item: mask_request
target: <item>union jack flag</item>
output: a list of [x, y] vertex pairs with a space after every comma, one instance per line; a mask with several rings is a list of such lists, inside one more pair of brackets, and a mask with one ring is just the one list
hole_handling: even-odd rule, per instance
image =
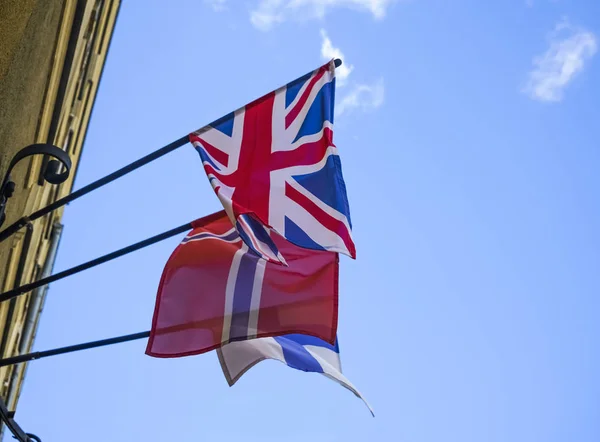
[[213, 124], [190, 134], [190, 140], [199, 153], [209, 180], [230, 219], [249, 248], [267, 260], [286, 264], [285, 260], [271, 239], [267, 229], [272, 229], [298, 247], [342, 253], [355, 258], [355, 246], [352, 239], [349, 208], [338, 151], [333, 142], [333, 123], [335, 88], [335, 65], [333, 60], [314, 71], [264, 96], [224, 117]]

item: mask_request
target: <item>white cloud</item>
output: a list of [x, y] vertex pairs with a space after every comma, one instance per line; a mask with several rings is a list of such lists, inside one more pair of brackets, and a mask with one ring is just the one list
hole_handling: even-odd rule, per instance
[[336, 69], [336, 73], [337, 85], [341, 87], [345, 84], [347, 79], [354, 68], [354, 67], [346, 62], [344, 55], [339, 48], [334, 47], [325, 30], [321, 29], [322, 44], [321, 49], [321, 56], [323, 60], [328, 61], [334, 58], [338, 58], [342, 60], [343, 64]]
[[[369, 111], [380, 107], [384, 101], [384, 88], [383, 77], [372, 84], [354, 84], [346, 94], [336, 103], [335, 113], [337, 117], [356, 109], [363, 111]], [[336, 69], [337, 86], [343, 86], [347, 84], [349, 76], [354, 71], [354, 66], [348, 63], [341, 50], [333, 45], [325, 30], [321, 29], [322, 44], [321, 47], [321, 56], [324, 60], [328, 61], [334, 58], [340, 58], [343, 62], [341, 66]]]
[[257, 9], [252, 11], [250, 19], [253, 25], [260, 30], [266, 31], [270, 29], [273, 25], [284, 21], [284, 17], [283, 13], [279, 11], [283, 5], [283, 0], [262, 0]]
[[575, 76], [583, 70], [585, 63], [597, 52], [597, 42], [593, 33], [582, 29], [572, 27], [569, 23], [563, 20], [556, 27], [550, 39], [550, 46], [545, 53], [533, 59], [534, 68], [529, 74], [529, 80], [523, 91], [534, 99], [545, 102], [558, 102], [562, 100], [564, 93], [564, 89], [572, 80]]
[[225, 4], [227, 0], [204, 0], [205, 2], [206, 3], [212, 7], [214, 11], [219, 12], [223, 11], [227, 8]]
[[251, 21], [254, 26], [261, 30], [266, 31], [272, 28], [275, 24], [280, 23], [291, 17], [302, 17], [322, 19], [332, 9], [339, 7], [346, 7], [360, 11], [367, 12], [377, 19], [382, 19], [385, 15], [388, 7], [394, 0], [261, 0], [257, 8], [251, 12]]
[[349, 112], [355, 109], [359, 109], [363, 111], [368, 111], [373, 110], [381, 106], [384, 101], [384, 86], [383, 77], [376, 82], [370, 85], [364, 84], [355, 85], [353, 89], [336, 105], [336, 116], [338, 117], [345, 113]]

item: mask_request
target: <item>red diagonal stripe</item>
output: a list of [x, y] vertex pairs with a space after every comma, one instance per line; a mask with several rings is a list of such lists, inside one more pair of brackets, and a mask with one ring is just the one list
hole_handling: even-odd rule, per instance
[[310, 94], [316, 82], [323, 76], [327, 69], [327, 65], [321, 67], [317, 73], [310, 81], [308, 86], [305, 90], [297, 104], [292, 108], [285, 118], [285, 128], [287, 129], [296, 118], [300, 112], [307, 101]]
[[354, 244], [351, 239], [349, 230], [344, 223], [328, 214], [308, 198], [286, 182], [285, 195], [300, 205], [325, 227], [341, 237], [352, 258], [356, 258], [356, 253]]
[[236, 171], [231, 174], [227, 175], [222, 174], [211, 166], [210, 164], [204, 164], [205, 173], [214, 175], [220, 181], [225, 185], [229, 187], [234, 187], [238, 184], [237, 180]]
[[211, 144], [197, 136], [191, 133], [190, 138], [192, 142], [200, 143], [210, 156], [214, 159], [221, 164], [226, 167], [228, 166], [228, 162], [229, 156], [228, 154], [215, 147]]
[[305, 143], [293, 150], [289, 151], [277, 151], [272, 153], [269, 165], [271, 170], [276, 170], [294, 166], [307, 165], [312, 165], [321, 161], [324, 157], [329, 146], [333, 146], [332, 140], [333, 134], [331, 128], [324, 128], [323, 135], [319, 140], [309, 143]]

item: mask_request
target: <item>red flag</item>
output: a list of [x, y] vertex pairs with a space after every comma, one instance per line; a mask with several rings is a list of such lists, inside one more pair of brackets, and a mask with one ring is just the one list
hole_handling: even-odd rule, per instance
[[272, 237], [280, 251], [286, 256], [288, 268], [262, 260], [245, 245], [232, 225], [224, 210], [193, 222], [194, 228], [175, 249], [164, 268], [158, 291], [150, 336], [145, 354], [157, 357], [176, 357], [204, 353], [229, 342], [255, 338], [297, 333], [315, 336], [334, 344], [337, 328], [338, 294], [338, 254], [330, 252], [313, 250], [297, 247], [274, 233]]

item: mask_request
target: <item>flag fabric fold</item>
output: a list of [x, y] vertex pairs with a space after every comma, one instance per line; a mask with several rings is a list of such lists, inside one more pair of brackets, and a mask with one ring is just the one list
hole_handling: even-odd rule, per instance
[[333, 123], [335, 88], [335, 65], [333, 60], [309, 74], [260, 98], [223, 118], [213, 126], [208, 126], [190, 134], [189, 139], [200, 155], [208, 179], [232, 222], [248, 247], [268, 261], [285, 264], [285, 253], [280, 253], [275, 243], [269, 240], [271, 229], [292, 243], [303, 248], [341, 253], [355, 258], [356, 252], [352, 238], [349, 207], [338, 150], [333, 142]]
[[266, 359], [271, 359], [280, 361], [292, 368], [302, 371], [320, 373], [343, 386], [352, 392], [364, 402], [374, 417], [372, 408], [360, 393], [342, 373], [337, 338], [334, 346], [316, 337], [297, 334], [288, 335], [235, 342], [225, 345], [217, 350], [220, 363], [224, 374], [229, 385], [234, 385], [241, 376], [256, 364]]
[[303, 249], [288, 242], [274, 233], [270, 236], [276, 246], [286, 255], [288, 267], [262, 260], [247, 247], [233, 227], [225, 212], [221, 211], [193, 222], [193, 229], [175, 249], [165, 266], [159, 286], [146, 354], [157, 357], [175, 357], [203, 353], [233, 341], [295, 333], [311, 335], [333, 343], [336, 337], [338, 302], [338, 255], [322, 251]]

